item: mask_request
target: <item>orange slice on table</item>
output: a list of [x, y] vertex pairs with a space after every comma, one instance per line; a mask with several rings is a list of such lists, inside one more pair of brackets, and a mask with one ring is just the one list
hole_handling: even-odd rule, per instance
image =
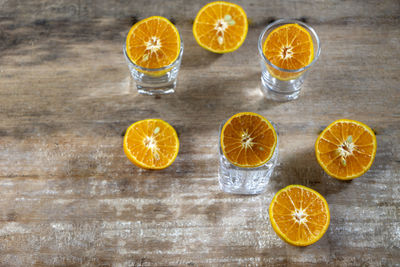
[[328, 205], [325, 199], [316, 191], [301, 185], [290, 185], [277, 192], [273, 198], [269, 208], [269, 215], [272, 226], [275, 231], [282, 239], [290, 244], [297, 246], [307, 246], [312, 244], [319, 240], [325, 233], [330, 223], [330, 214]]
[[193, 34], [198, 44], [209, 51], [217, 53], [226, 53], [235, 51], [242, 45], [246, 37], [248, 29], [248, 23], [245, 11], [238, 5], [229, 2], [217, 1], [218, 2], [213, 2], [206, 5], [199, 11], [195, 19], [193, 27]]
[[[285, 24], [273, 30], [267, 37], [263, 45], [263, 52], [265, 57], [274, 65], [280, 68], [290, 70], [295, 70], [300, 69], [310, 64], [314, 57], [313, 41], [309, 32], [301, 26], [297, 24]], [[281, 80], [288, 80], [298, 78], [304, 71], [293, 73], [280, 71], [268, 65], [267, 66], [272, 76]]]
[[147, 169], [163, 169], [171, 165], [175, 160], [179, 150], [179, 142], [177, 134], [174, 128], [166, 122], [160, 119], [145, 119], [132, 124], [127, 130], [124, 137], [123, 146], [125, 154], [131, 162], [139, 167]]
[[150, 69], [156, 69], [165, 67], [173, 63], [178, 58], [180, 51], [181, 42], [178, 30], [176, 28], [168, 19], [158, 16], [153, 16], [138, 22], [132, 26], [127, 36], [126, 43], [126, 49], [127, 55], [132, 62], [138, 66]]
[[377, 143], [375, 135], [371, 128], [360, 122], [346, 119], [342, 119], [334, 122], [327, 127], [318, 137], [315, 144], [315, 151], [318, 162], [328, 175], [343, 180], [348, 180], [356, 178], [364, 174], [371, 166], [375, 158], [377, 147]]
[[249, 168], [261, 166], [270, 160], [275, 150], [277, 143], [277, 136], [275, 130], [269, 121], [262, 116], [258, 114], [250, 112], [242, 112], [231, 117], [224, 125], [221, 132], [221, 148], [226, 158], [235, 166]]

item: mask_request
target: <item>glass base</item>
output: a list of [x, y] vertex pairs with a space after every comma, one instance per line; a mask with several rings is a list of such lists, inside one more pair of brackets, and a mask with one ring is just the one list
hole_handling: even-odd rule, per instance
[[169, 71], [163, 75], [159, 76], [151, 76], [145, 73], [140, 72], [135, 69], [131, 69], [132, 76], [135, 81], [137, 89], [140, 94], [150, 95], [171, 94], [175, 92], [176, 85], [177, 81], [178, 68], [174, 68]]
[[172, 82], [173, 83], [154, 85], [153, 83], [152, 85], [146, 84], [140, 84], [136, 83], [136, 85], [137, 89], [140, 94], [151, 95], [162, 95], [171, 94], [175, 92], [176, 84], [176, 80]]
[[262, 84], [261, 89], [264, 95], [269, 99], [276, 101], [289, 101], [294, 100], [298, 98], [300, 94], [300, 90], [292, 92], [280, 92], [276, 91], [264, 84], [263, 80], [261, 79], [262, 80]]
[[261, 84], [261, 89], [265, 96], [270, 99], [277, 101], [288, 101], [297, 99], [300, 95], [300, 91], [304, 82], [307, 72], [303, 72], [303, 74], [298, 77], [294, 79], [288, 80], [281, 80], [271, 75], [265, 64], [262, 63]]
[[252, 195], [259, 194], [264, 192], [269, 182], [270, 176], [272, 175], [273, 167], [268, 171], [252, 171], [228, 170], [220, 170], [219, 175], [219, 185], [221, 190], [227, 193], [236, 194]]

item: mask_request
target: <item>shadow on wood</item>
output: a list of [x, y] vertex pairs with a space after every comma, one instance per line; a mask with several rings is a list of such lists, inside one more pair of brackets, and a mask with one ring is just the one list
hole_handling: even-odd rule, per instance
[[330, 194], [334, 194], [342, 190], [351, 184], [351, 181], [341, 181], [327, 175], [319, 165], [315, 157], [314, 149], [310, 148], [306, 150], [295, 154], [290, 157], [283, 158], [276, 170], [275, 175], [270, 179], [275, 192], [289, 185], [297, 184], [312, 188], [320, 193], [325, 197]]

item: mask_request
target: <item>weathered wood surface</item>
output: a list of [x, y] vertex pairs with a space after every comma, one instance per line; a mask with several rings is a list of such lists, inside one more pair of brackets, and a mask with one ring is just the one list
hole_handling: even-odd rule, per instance
[[[400, 1], [244, 1], [240, 3], [252, 21], [246, 42], [237, 52], [225, 55], [214, 55], [200, 48], [195, 42], [191, 32], [191, 20], [205, 1], [70, 1], [1, 1], [0, 6], [0, 266], [91, 265], [95, 266], [206, 265], [274, 265], [387, 266], [400, 265]], [[279, 164], [266, 192], [257, 196], [247, 197], [224, 194], [219, 190], [217, 180], [217, 158], [218, 128], [221, 121], [239, 111], [253, 111], [264, 115], [277, 124], [280, 137], [280, 153]], [[294, 102], [280, 103], [265, 100], [260, 91], [260, 72], [256, 47], [257, 37], [269, 21], [282, 17], [300, 18], [313, 25], [322, 40], [322, 55], [308, 77], [300, 98]], [[154, 14], [160, 14], [174, 19], [183, 36], [185, 50], [176, 94], [162, 97], [145, 97], [137, 94], [122, 55], [123, 40], [132, 22]], [[374, 128], [377, 134], [378, 150], [375, 161], [370, 171], [362, 177], [351, 182], [341, 182], [326, 176], [314, 158], [313, 145], [319, 132], [332, 121], [343, 117], [360, 120]], [[286, 244], [277, 237], [269, 223], [268, 206], [272, 197], [280, 188], [293, 183], [310, 186], [325, 195], [331, 210], [331, 224], [325, 236], [318, 243], [306, 248], [297, 248]], [[147, 171], [136, 168], [126, 158], [122, 149], [122, 133], [132, 122], [149, 117], [160, 117], [171, 123], [180, 134], [181, 149], [176, 162], [168, 169], [161, 171]]]

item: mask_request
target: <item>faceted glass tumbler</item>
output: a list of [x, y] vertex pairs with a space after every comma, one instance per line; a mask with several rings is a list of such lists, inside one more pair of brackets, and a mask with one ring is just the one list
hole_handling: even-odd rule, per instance
[[137, 89], [140, 94], [150, 95], [169, 94], [174, 93], [176, 86], [177, 82], [177, 78], [179, 71], [183, 54], [184, 46], [182, 39], [181, 40], [181, 44], [180, 51], [178, 57], [174, 62], [169, 65], [162, 68], [152, 69], [144, 68], [137, 65], [133, 63], [127, 54], [125, 44], [123, 47], [123, 51], [131, 74], [136, 84]]
[[[314, 29], [302, 22], [294, 20], [281, 19], [270, 24], [264, 29], [259, 37], [258, 44], [258, 49], [261, 60], [261, 68], [262, 72], [261, 77], [261, 88], [266, 97], [278, 101], [287, 101], [297, 99], [309, 69], [316, 62], [319, 57], [321, 49], [319, 38]], [[263, 50], [263, 46], [266, 39], [271, 32], [278, 27], [285, 25], [286, 24], [297, 24], [303, 27], [309, 33], [312, 38], [314, 51], [314, 58], [308, 65], [302, 68], [293, 70], [283, 69], [271, 63], [264, 54]]]
[[[263, 165], [255, 168], [246, 168], [238, 167], [229, 162], [222, 151], [220, 138], [222, 129], [226, 121], [225, 121], [220, 125], [219, 140], [219, 183], [221, 190], [227, 193], [252, 195], [262, 193], [266, 188], [274, 169], [277, 164], [278, 154], [278, 137], [277, 142], [273, 155], [270, 160]], [[275, 129], [276, 131], [276, 124], [271, 123]]]

